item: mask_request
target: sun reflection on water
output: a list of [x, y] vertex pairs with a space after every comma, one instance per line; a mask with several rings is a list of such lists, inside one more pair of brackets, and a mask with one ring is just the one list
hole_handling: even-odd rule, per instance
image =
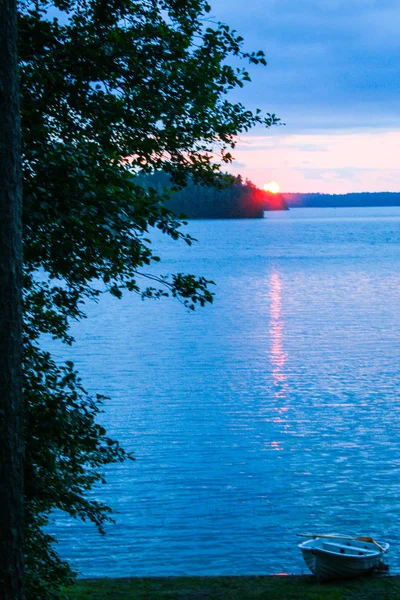
[[[285, 367], [287, 360], [287, 356], [283, 346], [283, 335], [284, 323], [282, 313], [282, 286], [279, 274], [274, 271], [271, 276], [270, 293], [270, 299], [271, 303], [270, 312], [270, 323], [271, 349], [270, 353], [272, 366], [272, 376], [274, 388], [274, 396], [278, 399], [286, 398], [287, 392], [287, 383], [285, 371]], [[288, 408], [282, 406], [279, 410], [284, 413]]]
[[[271, 275], [270, 282], [270, 325], [269, 330], [271, 339], [270, 358], [272, 369], [273, 396], [277, 400], [274, 408], [275, 414], [273, 422], [279, 424], [284, 432], [291, 427], [287, 420], [287, 413], [289, 409], [286, 402], [288, 395], [288, 385], [286, 372], [287, 354], [284, 349], [283, 337], [284, 333], [284, 322], [282, 308], [282, 286], [281, 279], [278, 272], [274, 271]], [[282, 450], [281, 442], [271, 442], [271, 447], [277, 450]]]

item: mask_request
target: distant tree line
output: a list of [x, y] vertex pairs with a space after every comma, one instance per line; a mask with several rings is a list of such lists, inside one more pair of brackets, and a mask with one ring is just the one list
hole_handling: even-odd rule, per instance
[[286, 210], [287, 206], [281, 194], [272, 194], [259, 189], [248, 179], [244, 180], [241, 175], [234, 177], [226, 174], [220, 176], [220, 183], [219, 187], [213, 187], [196, 184], [192, 179], [188, 179], [185, 188], [178, 190], [173, 188], [169, 175], [162, 171], [157, 171], [152, 174], [143, 174], [139, 176], [139, 182], [147, 189], [151, 188], [159, 194], [165, 193], [165, 206], [178, 216], [182, 214], [189, 219], [262, 218], [265, 210]]
[[283, 196], [289, 207], [354, 207], [391, 206], [400, 206], [400, 193], [392, 192], [374, 192], [370, 193], [365, 192], [361, 193], [335, 194], [307, 193], [292, 193], [284, 194]]

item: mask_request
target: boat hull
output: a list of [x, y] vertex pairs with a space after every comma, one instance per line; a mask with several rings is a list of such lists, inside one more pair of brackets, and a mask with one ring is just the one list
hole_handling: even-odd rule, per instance
[[[364, 575], [376, 569], [382, 560], [383, 551], [373, 549], [369, 550], [363, 550], [356, 547], [351, 555], [349, 548], [346, 555], [347, 547], [342, 547], [338, 544], [321, 544], [318, 548], [318, 540], [312, 540], [299, 545], [306, 564], [311, 572], [315, 574], [319, 581], [329, 581], [341, 579], [353, 579]], [[332, 546], [338, 547], [333, 551]]]

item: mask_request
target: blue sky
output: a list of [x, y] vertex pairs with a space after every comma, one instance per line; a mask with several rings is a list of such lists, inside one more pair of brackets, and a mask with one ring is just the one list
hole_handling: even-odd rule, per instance
[[286, 125], [267, 132], [259, 130], [242, 139], [235, 154], [239, 162], [232, 170], [246, 175], [259, 185], [272, 179], [279, 180], [283, 191], [315, 191], [328, 192], [400, 190], [400, 2], [395, 0], [211, 0], [212, 15], [233, 27], [243, 36], [248, 49], [263, 49], [267, 56], [268, 68], [250, 68], [252, 83], [234, 96], [251, 108], [259, 107], [280, 116]]

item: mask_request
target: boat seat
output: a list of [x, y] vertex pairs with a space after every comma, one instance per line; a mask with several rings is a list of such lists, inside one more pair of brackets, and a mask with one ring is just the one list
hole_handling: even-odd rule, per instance
[[364, 548], [355, 546], [351, 546], [332, 542], [323, 542], [323, 549], [340, 554], [344, 554], [355, 555], [359, 556], [362, 555], [364, 556], [377, 553], [376, 551], [369, 548]]

